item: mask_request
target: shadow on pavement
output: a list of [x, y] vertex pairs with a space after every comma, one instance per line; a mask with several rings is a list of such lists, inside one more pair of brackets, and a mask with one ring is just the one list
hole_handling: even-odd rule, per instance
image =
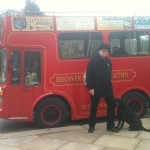
[[[37, 125], [31, 122], [17, 122], [9, 120], [0, 119], [0, 133], [5, 133], [16, 132], [23, 131], [36, 130], [40, 129], [36, 126]], [[79, 125], [83, 126], [82, 125], [88, 124], [88, 120], [87, 119], [85, 120], [69, 121], [64, 125], [66, 126]], [[106, 118], [97, 118], [97, 123], [102, 123], [106, 122]], [[150, 118], [150, 110], [149, 108], [145, 116], [143, 117], [146, 118]]]

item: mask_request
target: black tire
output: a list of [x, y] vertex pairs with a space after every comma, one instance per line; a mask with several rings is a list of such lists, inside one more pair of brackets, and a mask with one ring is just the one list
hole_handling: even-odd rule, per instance
[[147, 110], [147, 101], [145, 96], [138, 92], [131, 92], [129, 93], [123, 97], [123, 101], [125, 101], [125, 102], [135, 113], [135, 114], [141, 118], [144, 116]]
[[65, 103], [60, 99], [55, 97], [51, 98], [46, 99], [39, 103], [35, 110], [34, 122], [40, 127], [43, 128], [47, 128], [59, 126], [63, 125], [66, 122], [67, 118], [67, 107]]

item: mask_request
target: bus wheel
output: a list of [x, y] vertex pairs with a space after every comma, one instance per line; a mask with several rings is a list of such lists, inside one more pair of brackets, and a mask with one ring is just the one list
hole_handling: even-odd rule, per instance
[[67, 107], [65, 103], [60, 99], [55, 97], [47, 99], [46, 99], [39, 103], [35, 110], [35, 113], [34, 120], [37, 125], [42, 128], [47, 128], [51, 127], [60, 126], [62, 125], [66, 122], [67, 118]]
[[136, 115], [140, 117], [140, 118], [144, 116], [147, 110], [147, 104], [146, 97], [140, 93], [138, 92], [133, 92], [129, 93], [123, 97], [123, 101], [125, 101], [128, 106], [136, 113]]

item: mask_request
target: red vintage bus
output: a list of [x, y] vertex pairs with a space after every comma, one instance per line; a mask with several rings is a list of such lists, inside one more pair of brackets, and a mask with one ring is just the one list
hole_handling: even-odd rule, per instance
[[[114, 92], [115, 98], [120, 98], [126, 102], [135, 112], [138, 116], [143, 117], [150, 105], [150, 73], [149, 69], [150, 59], [150, 41], [149, 37], [150, 33], [150, 17], [138, 16], [134, 17], [130, 16], [76, 16], [31, 16], [19, 15], [11, 13], [11, 15], [7, 14], [1, 16], [0, 29], [0, 118], [18, 121], [33, 121], [40, 127], [51, 127], [63, 125], [68, 119], [75, 120], [85, 119], [89, 117], [90, 102], [89, 94], [85, 85], [85, 73], [88, 61], [92, 57], [97, 54], [97, 48], [103, 43], [110, 44], [110, 59], [112, 60], [113, 68], [113, 73], [112, 80], [114, 88]], [[104, 100], [102, 100], [99, 105], [97, 117], [106, 117], [106, 105]]]

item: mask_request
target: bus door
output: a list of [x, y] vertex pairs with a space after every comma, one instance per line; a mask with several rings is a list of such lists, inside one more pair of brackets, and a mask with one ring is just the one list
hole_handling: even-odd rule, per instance
[[41, 50], [23, 50], [25, 49], [16, 50], [12, 49], [10, 53], [10, 67], [10, 92], [9, 99], [10, 97], [9, 104], [9, 115], [10, 119], [16, 119], [14, 120], [23, 119], [28, 119], [29, 111], [29, 109], [31, 109], [33, 103], [36, 98], [40, 95], [41, 91]]

